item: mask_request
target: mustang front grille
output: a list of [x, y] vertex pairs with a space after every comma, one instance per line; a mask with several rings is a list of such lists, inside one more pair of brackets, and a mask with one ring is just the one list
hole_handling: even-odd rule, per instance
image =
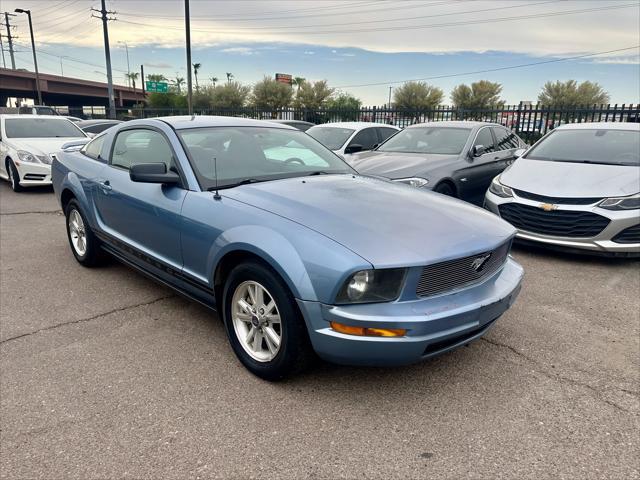
[[493, 274], [505, 263], [511, 246], [511, 240], [493, 250], [470, 256], [429, 265], [424, 267], [416, 289], [416, 294], [420, 297], [431, 296], [459, 289], [479, 283]]
[[579, 238], [596, 236], [606, 228], [610, 221], [609, 219], [591, 212], [563, 210], [556, 210], [546, 211], [540, 208], [516, 203], [509, 203], [498, 206], [501, 217], [520, 230], [547, 235]]

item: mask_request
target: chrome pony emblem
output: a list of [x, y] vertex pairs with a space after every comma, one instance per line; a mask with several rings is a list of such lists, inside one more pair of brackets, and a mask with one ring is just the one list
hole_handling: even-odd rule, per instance
[[479, 272], [481, 272], [484, 267], [491, 256], [491, 253], [478, 257], [474, 259], [471, 265], [474, 271]]

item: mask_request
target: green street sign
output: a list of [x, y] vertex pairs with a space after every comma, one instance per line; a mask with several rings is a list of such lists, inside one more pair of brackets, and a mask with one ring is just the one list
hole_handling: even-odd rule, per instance
[[146, 81], [146, 91], [148, 92], [163, 93], [167, 93], [168, 91], [168, 83], [164, 82]]

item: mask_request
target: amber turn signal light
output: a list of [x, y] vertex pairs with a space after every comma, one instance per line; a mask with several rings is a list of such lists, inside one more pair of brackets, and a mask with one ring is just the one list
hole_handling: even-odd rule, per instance
[[331, 328], [340, 333], [351, 335], [364, 336], [393, 337], [400, 337], [406, 335], [406, 329], [389, 329], [377, 328], [357, 327], [345, 325], [337, 322], [330, 322]]

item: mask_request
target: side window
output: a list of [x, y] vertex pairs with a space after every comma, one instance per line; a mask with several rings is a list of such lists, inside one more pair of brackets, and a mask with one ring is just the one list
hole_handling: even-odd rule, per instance
[[352, 140], [349, 145], [358, 144], [363, 146], [363, 150], [370, 150], [378, 143], [378, 139], [374, 128], [365, 128], [356, 134]]
[[397, 133], [397, 130], [390, 128], [381, 127], [377, 129], [379, 134], [380, 139], [380, 143], [384, 142], [385, 140], [396, 133]]
[[491, 134], [490, 128], [482, 128], [478, 133], [475, 141], [473, 146], [480, 145], [484, 146], [485, 150], [485, 153], [489, 153], [495, 151], [494, 143], [493, 138]]
[[505, 129], [497, 127], [493, 129], [496, 139], [497, 150], [503, 150], [514, 149], [519, 147], [519, 139], [516, 134]]
[[173, 156], [171, 148], [167, 141], [162, 134], [152, 130], [144, 129], [133, 129], [123, 131], [117, 134], [111, 158], [111, 165], [125, 169], [129, 169], [131, 165], [142, 163], [157, 163], [161, 162], [166, 164], [168, 171], [173, 165]]
[[100, 160], [100, 152], [101, 152], [105, 137], [106, 136], [102, 135], [93, 139], [89, 142], [81, 149], [81, 153], [82, 153], [91, 158], [98, 160]]

